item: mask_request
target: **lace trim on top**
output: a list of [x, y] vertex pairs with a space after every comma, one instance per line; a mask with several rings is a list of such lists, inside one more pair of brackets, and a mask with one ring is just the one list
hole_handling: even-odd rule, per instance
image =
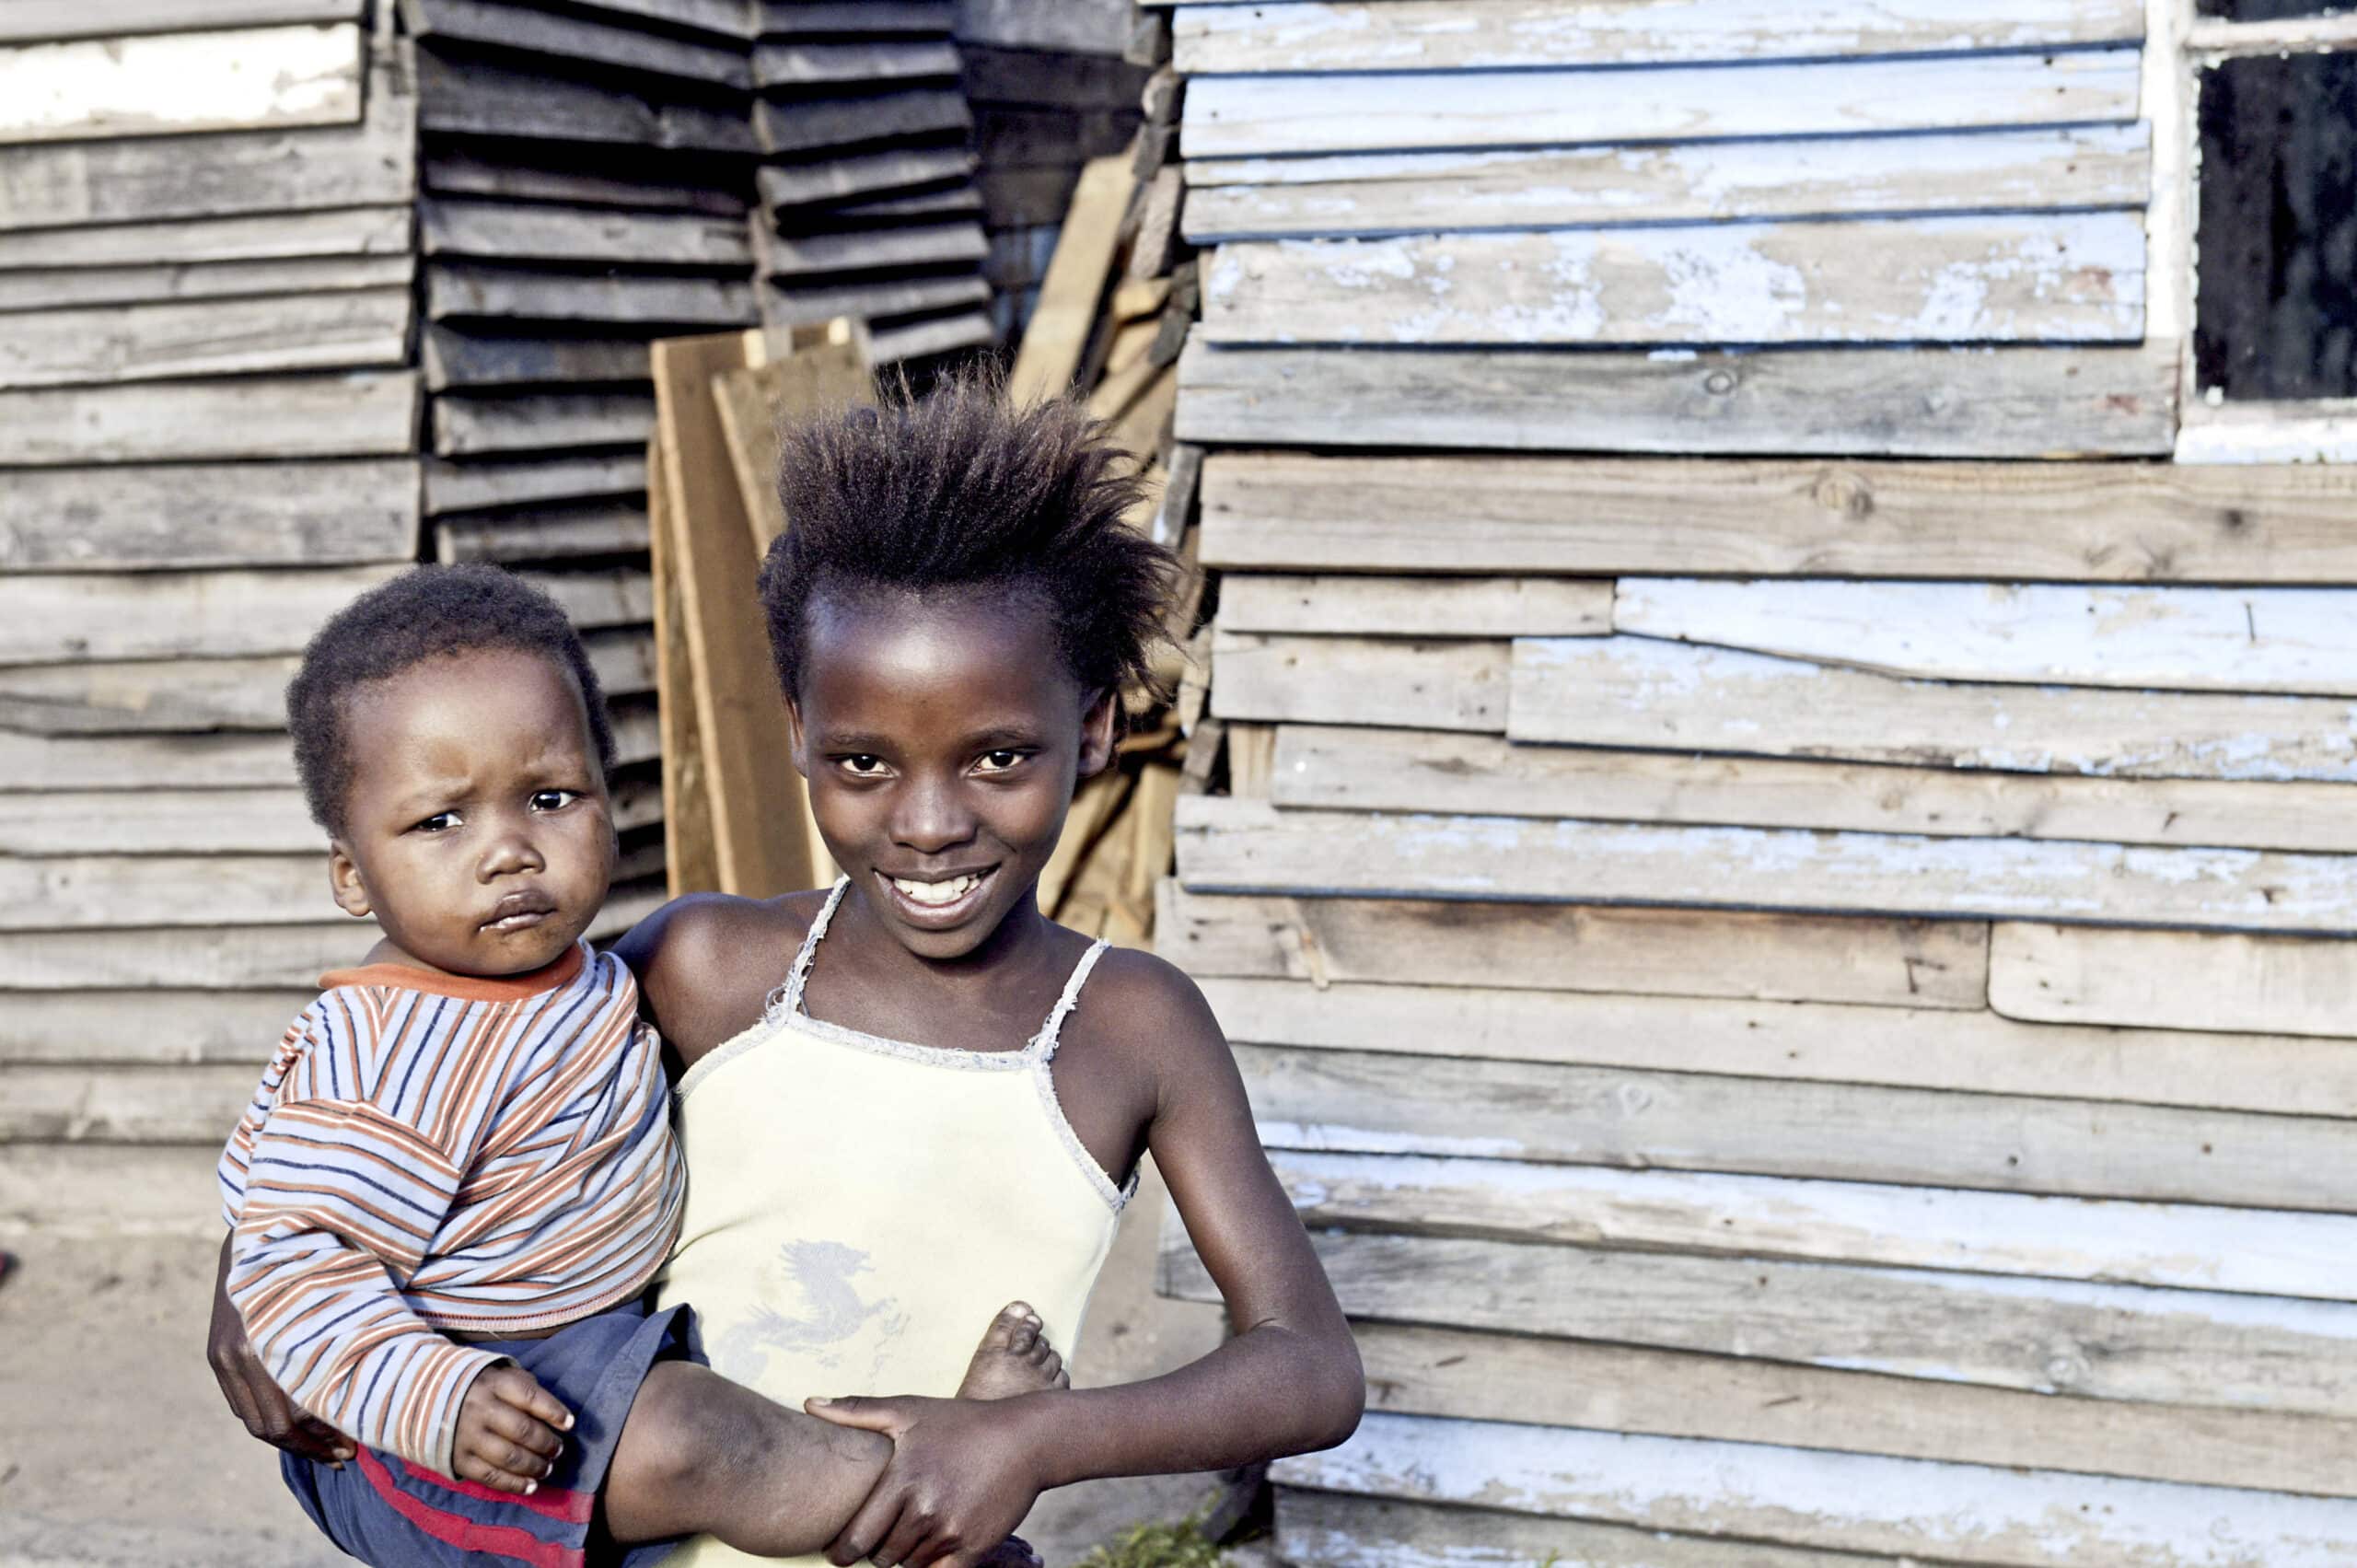
[[[1016, 1051], [982, 1051], [923, 1045], [870, 1033], [814, 1017], [807, 1013], [804, 994], [819, 945], [849, 889], [849, 877], [840, 877], [811, 924], [786, 978], [772, 992], [765, 1004], [761, 1033], [785, 1024], [824, 1039], [872, 1052], [954, 1070], [1003, 1071], [1034, 1068], [1042, 1107], [1061, 1143], [1097, 1191], [1118, 1214], [1136, 1191], [1141, 1173], [1134, 1169], [1126, 1184], [1117, 1187], [1073, 1130], [1055, 1089], [1050, 1066], [1059, 1047], [1062, 1026], [1077, 1005], [1083, 985], [1110, 943], [1100, 937], [1075, 966], [1043, 1027]], [[684, 1097], [707, 1070], [754, 1044], [749, 1034], [710, 1054], [684, 1077], [677, 1093]]]

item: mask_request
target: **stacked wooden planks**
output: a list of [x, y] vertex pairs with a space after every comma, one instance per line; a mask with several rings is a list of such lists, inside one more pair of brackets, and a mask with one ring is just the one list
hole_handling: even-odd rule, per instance
[[847, 317], [864, 321], [877, 363], [923, 360], [985, 346], [992, 341], [970, 110], [961, 90], [950, 0], [893, 0], [880, 5], [765, 1], [756, 6], [760, 36], [751, 60], [758, 87], [753, 122], [765, 160], [758, 177], [761, 210], [752, 227], [761, 280], [761, 318], [777, 332]]
[[1087, 160], [1125, 151], [1141, 123], [1140, 102], [1151, 68], [1167, 55], [1167, 30], [1144, 26], [1131, 0], [961, 0], [956, 27], [982, 166], [981, 183], [994, 328], [1001, 342], [1014, 343], [1028, 324], [1055, 249], [1062, 217]]
[[[1235, 1040], [1266, 1141], [1362, 1336], [1372, 1413], [1345, 1448], [1279, 1465], [1279, 1552], [1302, 1568], [1431, 1562], [1822, 1567], [1897, 1560], [2037, 1568], [2357, 1561], [2357, 637], [2356, 479], [2332, 469], [1991, 459], [2167, 454], [2179, 341], [2144, 325], [2138, 5], [1832, 5], [1808, 14], [1731, 0], [1575, 7], [1503, 0], [1380, 3], [1179, 6], [1190, 236], [1207, 247], [1202, 322], [1180, 364], [1179, 436], [1202, 444], [1201, 556], [1220, 576], [1209, 720], [1227, 726], [1228, 796], [1183, 798], [1158, 943], [1200, 979]], [[1213, 1300], [1203, 1267], [1173, 1237], [1166, 1288]]]
[[645, 449], [656, 416], [648, 344], [658, 336], [747, 324], [757, 319], [748, 217], [753, 163], [750, 52], [741, 0], [653, 5], [615, 0], [563, 7], [507, 0], [400, 0], [401, 21], [418, 40], [423, 164], [417, 229], [424, 258], [423, 365], [429, 399], [424, 505], [441, 561], [490, 561], [539, 574], [567, 597], [604, 682], [623, 745], [615, 801], [633, 864], [659, 874], [663, 852]]

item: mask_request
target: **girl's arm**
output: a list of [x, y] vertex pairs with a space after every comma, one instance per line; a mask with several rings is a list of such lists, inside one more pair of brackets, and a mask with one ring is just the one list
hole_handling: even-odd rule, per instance
[[1098, 1001], [1115, 1009], [1101, 1032], [1151, 1044], [1157, 1097], [1147, 1141], [1197, 1250], [1224, 1295], [1236, 1336], [1192, 1365], [1148, 1381], [1111, 1388], [1046, 1392], [972, 1409], [921, 1399], [853, 1399], [811, 1405], [812, 1413], [894, 1435], [899, 1449], [881, 1483], [828, 1554], [842, 1565], [874, 1554], [880, 1562], [961, 1564], [970, 1560], [932, 1533], [929, 1519], [995, 1515], [984, 1497], [1003, 1495], [1016, 1511], [1006, 1521], [1011, 1530], [1040, 1490], [1103, 1476], [1218, 1469], [1340, 1445], [1354, 1431], [1364, 1404], [1364, 1369], [1343, 1317], [1292, 1204], [1262, 1154], [1235, 1059], [1201, 993], [1176, 970], [1158, 964]]

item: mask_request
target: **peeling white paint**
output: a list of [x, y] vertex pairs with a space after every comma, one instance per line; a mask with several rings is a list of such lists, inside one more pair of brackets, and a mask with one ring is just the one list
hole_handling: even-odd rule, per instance
[[356, 122], [360, 116], [361, 39], [356, 26], [339, 24], [180, 33], [0, 49], [0, 142], [162, 134], [261, 127]]

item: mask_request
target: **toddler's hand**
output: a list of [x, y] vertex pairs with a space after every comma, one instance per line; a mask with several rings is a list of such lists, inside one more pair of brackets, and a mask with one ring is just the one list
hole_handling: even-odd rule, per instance
[[574, 1416], [529, 1374], [514, 1365], [495, 1365], [479, 1375], [465, 1396], [458, 1417], [455, 1463], [459, 1478], [510, 1493], [530, 1493], [552, 1470], [563, 1444], [561, 1433], [573, 1427]]

